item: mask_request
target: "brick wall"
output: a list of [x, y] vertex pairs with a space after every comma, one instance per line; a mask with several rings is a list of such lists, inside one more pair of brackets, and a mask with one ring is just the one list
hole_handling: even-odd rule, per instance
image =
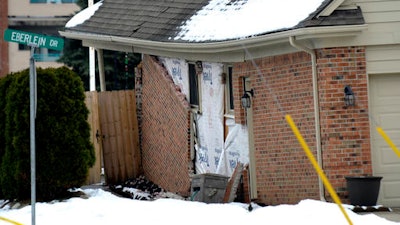
[[[311, 58], [308, 53], [298, 52], [296, 53], [257, 59], [252, 62], [235, 63], [233, 73], [235, 105], [240, 105], [240, 97], [243, 93], [243, 77], [249, 77], [251, 85], [255, 92], [252, 105], [253, 115], [258, 202], [268, 204], [296, 203], [305, 198], [319, 199], [318, 176], [284, 118], [285, 114], [290, 114], [313, 153], [316, 157], [315, 124], [313, 96]], [[336, 191], [345, 203], [347, 196], [345, 176], [352, 175], [372, 175], [370, 146], [365, 51], [364, 47], [350, 47], [348, 48], [333, 48], [316, 50], [320, 107], [320, 122], [323, 168]], [[190, 141], [189, 128], [190, 108], [184, 97], [164, 68], [153, 57], [145, 56], [143, 61], [142, 94], [142, 131], [143, 165], [145, 173], [151, 180], [170, 191], [188, 196], [190, 189], [190, 180], [189, 175], [194, 168], [189, 155]], [[343, 99], [345, 85], [350, 85], [356, 96], [356, 106], [345, 107]], [[239, 106], [235, 111], [235, 119], [237, 123], [246, 124], [246, 112]], [[330, 200], [329, 194], [325, 193], [326, 198]]]
[[[8, 48], [8, 42], [4, 41], [4, 39], [0, 37], [0, 77], [2, 77], [9, 73]], [[6, 28], [7, 29], [8, 27], [8, 0], [0, 0], [0, 34], [3, 35]]]
[[[366, 70], [365, 47], [349, 47], [347, 48], [337, 48], [321, 49], [317, 51], [319, 82], [320, 96], [321, 138], [323, 149], [323, 155], [324, 168], [329, 179], [339, 195], [343, 200], [347, 197], [345, 176], [350, 175], [372, 175], [372, 167], [370, 145], [370, 132], [368, 112], [368, 95]], [[343, 99], [345, 85], [350, 85], [356, 97], [356, 106], [345, 107]]]
[[[234, 69], [235, 104], [239, 106], [243, 88], [242, 77], [249, 77], [251, 85], [255, 92], [253, 100], [253, 117], [258, 201], [267, 204], [296, 203], [305, 198], [319, 199], [318, 178], [304, 152], [284, 118], [285, 114], [290, 114], [313, 153], [316, 157], [315, 123], [313, 98], [311, 58], [306, 52], [295, 53], [258, 59], [254, 61], [235, 64]], [[339, 195], [346, 201], [345, 176], [351, 174], [372, 174], [369, 141], [369, 130], [366, 81], [364, 48], [342, 48], [322, 49], [317, 51], [318, 79], [320, 103], [321, 133], [324, 170]], [[357, 106], [344, 108], [344, 85], [351, 85], [357, 97]], [[235, 113], [235, 120], [239, 123], [246, 123], [244, 109], [238, 109]]]
[[[307, 53], [296, 53], [292, 54], [264, 58], [249, 62], [239, 63], [234, 66], [234, 74], [239, 82], [241, 77], [250, 77], [251, 86], [255, 92], [253, 100], [253, 116], [254, 136], [258, 201], [267, 204], [296, 203], [303, 198], [318, 198], [318, 181], [313, 169], [289, 127], [284, 118], [285, 114], [291, 114], [310, 147], [315, 152], [315, 136], [313, 106], [311, 59]], [[234, 117], [240, 122], [246, 119]], [[256, 69], [252, 64], [258, 65]]]
[[190, 179], [189, 175], [193, 165], [190, 159], [190, 107], [184, 96], [173, 82], [166, 69], [159, 64], [155, 58], [145, 55], [142, 64], [142, 124], [142, 163], [145, 176], [166, 190], [186, 196], [190, 193]]

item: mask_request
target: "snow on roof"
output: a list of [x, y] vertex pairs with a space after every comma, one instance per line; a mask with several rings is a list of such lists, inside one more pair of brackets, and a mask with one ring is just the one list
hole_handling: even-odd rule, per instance
[[[213, 41], [218, 41], [232, 39], [238, 39], [293, 27], [306, 18], [318, 8], [324, 0], [223, 0], [210, 0], [208, 4], [196, 13], [188, 20], [183, 22], [179, 33], [175, 36], [168, 38], [171, 40], [180, 40], [192, 42]], [[103, 0], [94, 5], [83, 10], [77, 14], [66, 24], [65, 28], [71, 28], [83, 23], [87, 20], [91, 18], [98, 9], [103, 4]]]
[[81, 24], [92, 17], [94, 14], [103, 3], [103, 1], [100, 1], [98, 2], [92, 6], [88, 7], [85, 9], [84, 9], [74, 16], [66, 23], [65, 27], [67, 28], [74, 27], [80, 24]]
[[322, 4], [323, 0], [307, 0], [303, 1], [299, 0], [239, 0], [235, 1], [229, 0], [212, 0], [209, 4], [199, 11], [187, 21], [184, 24], [181, 28], [183, 30], [173, 39], [178, 40], [195, 41], [202, 41], [236, 39], [287, 28], [290, 28], [296, 25], [314, 11]]

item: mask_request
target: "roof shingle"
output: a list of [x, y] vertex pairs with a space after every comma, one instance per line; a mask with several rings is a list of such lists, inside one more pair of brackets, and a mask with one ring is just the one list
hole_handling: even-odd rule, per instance
[[[70, 31], [116, 36], [162, 42], [187, 42], [179, 39], [174, 39], [181, 30], [181, 26], [189, 19], [210, 2], [212, 0], [192, 0], [189, 2], [186, 0], [105, 0], [93, 16], [83, 23], [74, 27], [66, 28]], [[318, 9], [297, 25], [290, 29], [294, 29], [307, 27], [364, 24], [362, 13], [360, 8], [347, 10], [337, 10], [327, 17], [317, 17], [318, 13], [329, 4], [333, 0], [325, 0]], [[238, 8], [248, 0], [231, 0], [228, 4], [237, 4]], [[272, 32], [267, 32], [261, 35], [283, 31], [277, 30]]]
[[164, 0], [106, 0], [94, 15], [90, 19], [79, 25], [68, 29], [69, 30], [99, 34], [110, 35], [135, 38], [148, 40], [167, 41], [169, 37], [173, 37], [179, 30], [178, 29], [182, 22], [190, 18], [196, 11], [200, 10], [203, 6], [208, 4], [208, 0], [193, 0], [189, 2], [181, 0], [182, 1]]

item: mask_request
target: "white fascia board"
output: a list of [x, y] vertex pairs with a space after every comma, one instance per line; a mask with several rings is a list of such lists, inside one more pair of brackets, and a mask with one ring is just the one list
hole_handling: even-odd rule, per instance
[[165, 42], [158, 42], [138, 39], [114, 36], [93, 34], [77, 32], [61, 31], [59, 32], [61, 36], [68, 38], [82, 40], [84, 45], [92, 47], [97, 47], [89, 44], [101, 43], [100, 47], [104, 47], [104, 49], [123, 49], [125, 45], [127, 50], [131, 50], [138, 53], [149, 53], [162, 56], [170, 52], [170, 55], [198, 54], [200, 55], [216, 53], [225, 54], [231, 52], [243, 51], [244, 48], [248, 49], [257, 48], [267, 48], [271, 46], [289, 42], [289, 37], [295, 36], [297, 40], [307, 40], [332, 37], [345, 37], [358, 35], [363, 31], [367, 29], [367, 25], [353, 25], [349, 26], [336, 26], [318, 27], [304, 28], [274, 33], [266, 35], [257, 36], [241, 39], [228, 41], [201, 43], [187, 43]]

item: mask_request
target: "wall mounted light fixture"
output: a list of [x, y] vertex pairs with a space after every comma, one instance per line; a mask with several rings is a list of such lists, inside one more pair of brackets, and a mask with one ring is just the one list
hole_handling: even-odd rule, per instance
[[249, 108], [250, 108], [251, 104], [251, 99], [248, 93], [250, 93], [251, 97], [255, 96], [254, 95], [254, 92], [252, 88], [250, 91], [246, 91], [245, 89], [243, 96], [241, 97], [241, 101], [242, 107], [246, 109]]
[[345, 106], [354, 106], [355, 104], [355, 99], [354, 92], [353, 92], [351, 87], [348, 85], [346, 85], [344, 89], [344, 94], [345, 94], [344, 98]]
[[195, 69], [197, 74], [199, 74], [203, 72], [203, 66], [202, 61], [196, 61], [195, 64]]

